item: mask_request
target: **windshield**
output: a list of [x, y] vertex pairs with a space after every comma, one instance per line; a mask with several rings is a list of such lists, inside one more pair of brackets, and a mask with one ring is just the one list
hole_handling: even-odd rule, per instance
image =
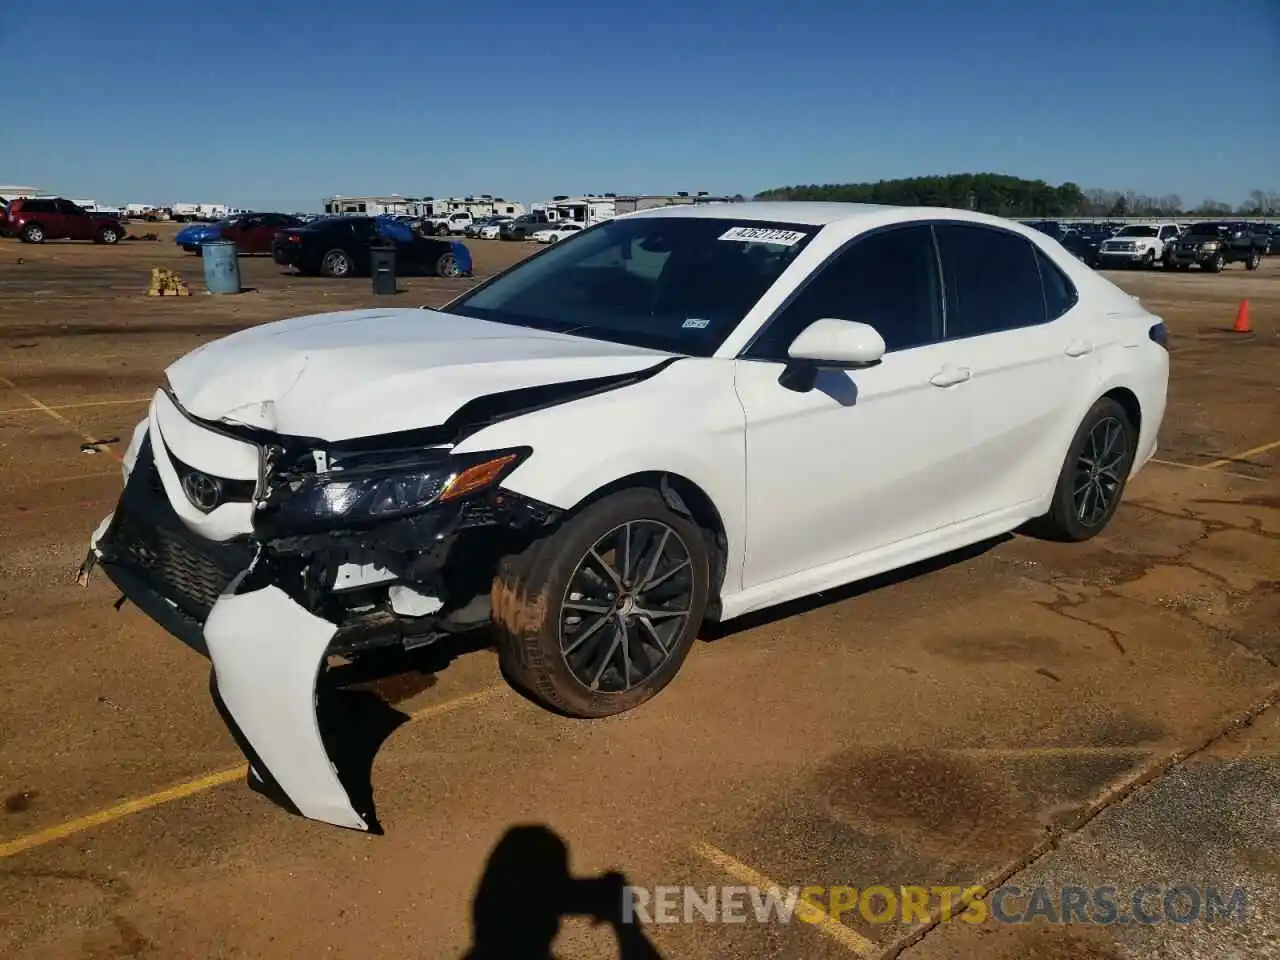
[[1227, 232], [1228, 228], [1225, 224], [1217, 223], [1200, 223], [1191, 225], [1188, 231], [1188, 235], [1203, 236], [1216, 236], [1223, 232]]
[[447, 306], [446, 312], [485, 320], [562, 332], [693, 356], [711, 356], [750, 309], [819, 229], [813, 226], [686, 217], [639, 217], [605, 222], [554, 245]]
[[1146, 226], [1128, 226], [1121, 230], [1117, 235], [1119, 237], [1157, 237], [1157, 232], [1154, 227]]

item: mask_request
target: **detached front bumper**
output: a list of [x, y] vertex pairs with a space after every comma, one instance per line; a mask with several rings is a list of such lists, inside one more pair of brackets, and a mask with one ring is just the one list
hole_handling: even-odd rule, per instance
[[[250, 763], [252, 785], [305, 817], [356, 830], [378, 830], [363, 782], [345, 783], [326, 745], [318, 715], [318, 684], [329, 654], [354, 655], [374, 647], [419, 645], [469, 624], [463, 617], [445, 627], [420, 603], [402, 613], [397, 599], [407, 592], [422, 601], [428, 586], [455, 547], [466, 560], [478, 555], [477, 541], [459, 542], [459, 530], [475, 530], [479, 537], [514, 518], [527, 523], [547, 523], [554, 514], [509, 492], [483, 503], [467, 504], [381, 530], [376, 539], [383, 544], [382, 563], [399, 570], [399, 575], [360, 553], [369, 537], [353, 544], [325, 534], [260, 542], [248, 534], [217, 541], [194, 533], [176, 511], [166, 487], [172, 456], [164, 436], [181, 437], [181, 428], [143, 421], [125, 455], [126, 484], [116, 508], [94, 531], [81, 576], [99, 565], [126, 598], [177, 638], [211, 660], [214, 702]], [[458, 598], [468, 597], [457, 574], [448, 581]]]
[[357, 810], [326, 751], [316, 713], [316, 684], [339, 626], [304, 609], [275, 585], [239, 592], [256, 560], [256, 549], [244, 542], [217, 543], [193, 537], [168, 505], [154, 463], [149, 440], [142, 441], [116, 511], [95, 531], [83, 573], [98, 564], [127, 598], [177, 638], [212, 661], [214, 695], [225, 720], [250, 763], [250, 777], [263, 792], [282, 794], [288, 805], [305, 817], [357, 830], [369, 830], [374, 822], [371, 809]]

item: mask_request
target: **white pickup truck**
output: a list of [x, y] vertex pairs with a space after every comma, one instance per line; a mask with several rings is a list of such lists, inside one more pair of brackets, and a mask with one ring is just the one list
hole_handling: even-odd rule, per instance
[[1153, 266], [1165, 259], [1166, 247], [1170, 248], [1182, 231], [1178, 225], [1171, 223], [1156, 223], [1152, 224], [1136, 224], [1125, 226], [1114, 236], [1102, 242], [1098, 251], [1098, 267], [1103, 268], [1125, 265]]
[[422, 224], [422, 232], [440, 236], [455, 234], [461, 235], [473, 221], [472, 215], [467, 212], [457, 212], [445, 216], [425, 218]]

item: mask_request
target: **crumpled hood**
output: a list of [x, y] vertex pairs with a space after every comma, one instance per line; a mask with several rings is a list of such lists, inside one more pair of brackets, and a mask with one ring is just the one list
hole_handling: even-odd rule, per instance
[[203, 419], [229, 421], [283, 433], [334, 441], [439, 425], [464, 404], [477, 397], [517, 389], [645, 370], [671, 355], [664, 352], [490, 322], [421, 309], [368, 309], [304, 316], [247, 329], [202, 346], [173, 363], [166, 372], [175, 397], [188, 412]]

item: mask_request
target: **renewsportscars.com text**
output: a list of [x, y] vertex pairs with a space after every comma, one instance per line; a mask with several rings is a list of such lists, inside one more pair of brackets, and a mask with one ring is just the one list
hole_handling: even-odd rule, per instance
[[1210, 886], [1148, 884], [1125, 889], [1109, 885], [1090, 887], [1074, 885], [1022, 887], [1007, 884], [989, 891], [980, 886], [869, 886], [792, 886], [787, 888], [746, 886], [688, 886], [624, 887], [622, 916], [626, 922], [653, 923], [756, 923], [822, 922], [825, 918], [859, 920], [870, 924], [944, 922], [1021, 924], [1034, 922], [1106, 925], [1243, 921], [1248, 909], [1245, 889]]

